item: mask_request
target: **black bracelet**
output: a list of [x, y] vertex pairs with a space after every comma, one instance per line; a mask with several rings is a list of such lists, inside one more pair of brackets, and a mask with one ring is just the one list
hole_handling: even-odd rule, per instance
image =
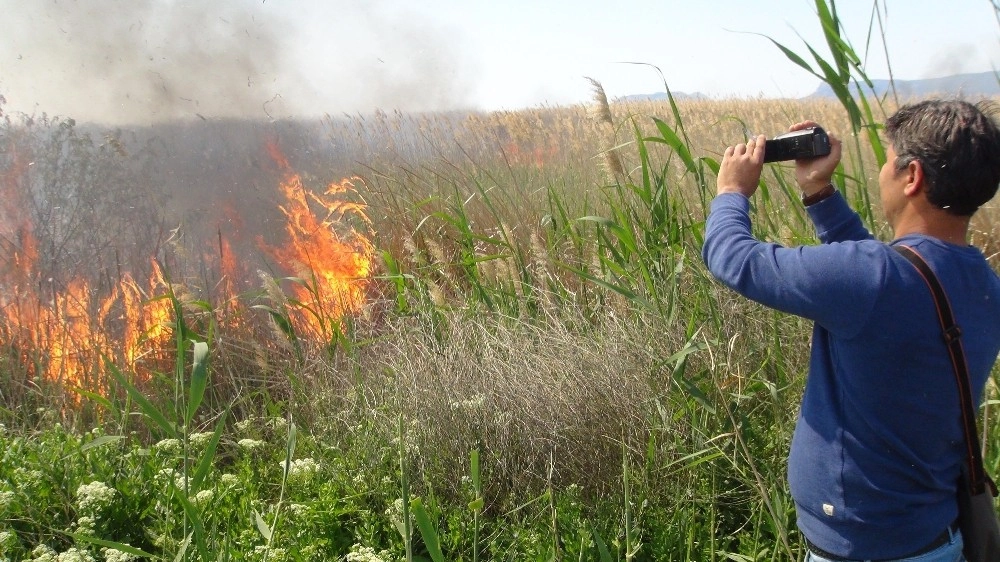
[[819, 191], [810, 195], [802, 197], [802, 202], [804, 206], [810, 206], [831, 197], [837, 190], [831, 182]]

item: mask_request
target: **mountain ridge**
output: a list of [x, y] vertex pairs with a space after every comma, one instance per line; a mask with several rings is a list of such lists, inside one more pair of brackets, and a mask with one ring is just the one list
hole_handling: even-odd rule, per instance
[[[966, 73], [934, 78], [907, 80], [872, 79], [870, 88], [866, 83], [862, 89], [866, 96], [874, 94], [879, 97], [890, 93], [894, 84], [896, 93], [901, 99], [925, 97], [934, 95], [972, 98], [1000, 96], [1000, 75], [992, 71], [975, 73]], [[615, 98], [619, 101], [656, 101], [668, 99], [665, 91], [649, 94], [634, 94]], [[834, 90], [826, 83], [821, 83], [812, 94], [796, 99], [835, 98]], [[699, 92], [690, 93], [682, 92], [671, 92], [675, 99], [711, 99], [711, 97]], [[858, 92], [858, 86], [852, 82], [849, 89], [855, 96]]]

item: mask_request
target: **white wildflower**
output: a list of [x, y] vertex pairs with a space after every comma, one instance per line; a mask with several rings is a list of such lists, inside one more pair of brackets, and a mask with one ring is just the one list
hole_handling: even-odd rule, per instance
[[13, 474], [13, 479], [16, 484], [15, 488], [33, 487], [41, 484], [45, 477], [43, 473], [39, 470], [30, 470], [20, 466], [15, 468]]
[[302, 515], [306, 513], [309, 507], [303, 504], [293, 503], [288, 506], [289, 511], [292, 515], [297, 517]]
[[224, 487], [229, 487], [237, 485], [239, 482], [239, 477], [233, 474], [229, 473], [225, 473], [220, 476], [220, 484]]
[[270, 548], [266, 546], [257, 546], [254, 550], [256, 557], [254, 557], [262, 562], [276, 562], [284, 560], [287, 558], [287, 554], [285, 550], [280, 548]]
[[275, 431], [280, 432], [286, 432], [288, 428], [288, 422], [285, 418], [281, 417], [273, 417], [269, 419], [269, 424]]
[[138, 560], [138, 559], [135, 555], [117, 550], [112, 548], [103, 548], [101, 551], [106, 562], [132, 562]]
[[172, 468], [164, 468], [159, 470], [154, 477], [154, 481], [163, 486], [166, 486], [172, 483], [175, 488], [179, 490], [185, 490], [185, 477], [184, 473]]
[[195, 505], [202, 506], [202, 507], [206, 505], [211, 501], [214, 496], [214, 491], [210, 489], [206, 489], [200, 491], [195, 495], [194, 500]]
[[[403, 523], [404, 503], [402, 498], [396, 498], [393, 503], [386, 510], [384, 514], [398, 529], [402, 530], [404, 526]], [[413, 531], [412, 518], [412, 512], [410, 515], [410, 524], [409, 528]]]
[[215, 434], [211, 432], [199, 432], [197, 433], [193, 433], [189, 435], [189, 441], [193, 446], [198, 447], [203, 447], [207, 445]]
[[[420, 450], [418, 444], [412, 441], [405, 441], [403, 444], [403, 448], [408, 457], [420, 457]], [[400, 442], [399, 437], [394, 437], [391, 441], [393, 448], [398, 452], [400, 448]]]
[[240, 439], [237, 443], [240, 448], [250, 451], [260, 448], [264, 447], [266, 443], [262, 441], [248, 438], [243, 438], [245, 439]]
[[29, 562], [58, 562], [58, 553], [50, 547], [44, 544], [40, 544], [33, 549], [31, 553], [32, 558], [29, 559]]
[[[295, 459], [287, 464], [287, 481], [291, 483], [306, 483], [311, 480], [319, 468], [318, 462], [311, 458]], [[284, 471], [286, 468], [286, 463], [282, 460], [281, 466]]]
[[235, 423], [235, 428], [237, 432], [244, 433], [248, 432], [254, 426], [255, 422], [255, 418], [251, 417], [244, 420], [239, 421]]
[[387, 551], [382, 551], [377, 554], [373, 548], [358, 544], [352, 546], [351, 551], [347, 554], [346, 559], [347, 562], [385, 562], [390, 559]]
[[94, 517], [87, 515], [83, 515], [78, 518], [76, 522], [76, 531], [81, 534], [88, 535], [96, 535], [96, 520]]
[[57, 562], [96, 562], [94, 558], [86, 551], [75, 548], [70, 548], [70, 549], [58, 555]]
[[98, 515], [108, 506], [112, 503], [117, 493], [115, 489], [109, 487], [104, 483], [99, 481], [95, 481], [88, 484], [83, 484], [79, 486], [76, 493], [77, 497], [77, 509], [82, 513], [90, 515]]
[[159, 452], [169, 455], [176, 455], [183, 451], [183, 444], [179, 439], [169, 438], [160, 441], [153, 445], [153, 449]]
[[174, 481], [179, 473], [176, 469], [172, 468], [164, 468], [159, 470], [153, 479], [157, 483], [161, 485], [165, 485], [169, 483]]
[[393, 503], [385, 511], [385, 515], [395, 522], [397, 520], [402, 521], [403, 506], [403, 502], [402, 498], [396, 498]]

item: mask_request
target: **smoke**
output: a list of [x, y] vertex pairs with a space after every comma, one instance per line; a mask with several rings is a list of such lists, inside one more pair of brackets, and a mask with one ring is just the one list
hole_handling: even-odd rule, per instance
[[466, 68], [453, 41], [454, 32], [436, 28], [383, 2], [318, 1], [278, 2], [250, 2], [243, 0], [58, 0], [42, 1], [0, 0], [6, 36], [0, 44], [0, 91], [13, 109], [30, 113], [40, 112], [106, 124], [142, 124], [181, 119], [241, 118], [268, 119], [370, 111], [374, 109], [433, 110], [464, 105]]
[[965, 44], [938, 51], [927, 63], [926, 67], [925, 78], [932, 78], [967, 73], [972, 68], [979, 67], [977, 58], [978, 50], [975, 44]]

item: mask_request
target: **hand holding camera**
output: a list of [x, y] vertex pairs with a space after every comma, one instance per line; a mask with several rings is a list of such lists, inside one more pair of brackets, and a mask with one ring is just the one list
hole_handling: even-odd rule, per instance
[[826, 132], [819, 126], [812, 126], [779, 135], [770, 140], [766, 140], [764, 163], [771, 162], [791, 160], [809, 159], [828, 155], [831, 150], [830, 139]]
[[809, 196], [822, 190], [831, 183], [831, 179], [835, 170], [841, 159], [841, 141], [834, 136], [827, 134], [815, 121], [804, 121], [791, 126], [788, 133], [775, 138], [776, 141], [783, 138], [795, 139], [783, 142], [796, 145], [792, 148], [786, 147], [777, 149], [778, 153], [783, 150], [793, 150], [800, 154], [805, 154], [811, 151], [811, 156], [792, 157], [795, 161], [795, 171], [796, 181], [804, 196]]
[[829, 135], [814, 121], [805, 121], [791, 125], [789, 132], [767, 141], [762, 135], [749, 139], [746, 143], [727, 147], [719, 169], [717, 193], [738, 192], [749, 198], [756, 192], [764, 162], [795, 160], [796, 181], [805, 196], [818, 192], [829, 184], [834, 170], [840, 161], [841, 147], [839, 140]]

